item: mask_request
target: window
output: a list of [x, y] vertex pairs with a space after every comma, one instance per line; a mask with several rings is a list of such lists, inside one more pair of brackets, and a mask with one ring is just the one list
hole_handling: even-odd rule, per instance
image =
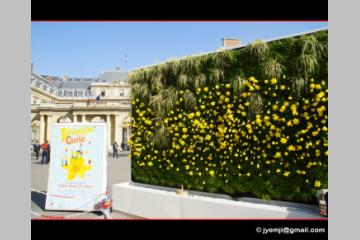
[[125, 93], [124, 95], [124, 90], [120, 90], [120, 97], [124, 97]]
[[79, 91], [78, 95], [79, 93], [79, 97], [83, 97], [83, 91]]
[[62, 91], [58, 91], [58, 96], [61, 97], [62, 97]]
[[78, 95], [77, 91], [75, 89], [74, 93], [74, 97], [77, 97]]
[[67, 90], [64, 90], [64, 97], [67, 97], [68, 95], [68, 94]]
[[72, 91], [68, 91], [68, 95], [69, 97], [73, 97], [73, 92]]

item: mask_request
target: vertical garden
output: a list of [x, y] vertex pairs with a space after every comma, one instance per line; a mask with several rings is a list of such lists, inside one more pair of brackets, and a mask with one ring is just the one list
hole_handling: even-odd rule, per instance
[[328, 180], [328, 93], [327, 50], [328, 32], [325, 30], [305, 35], [268, 42], [258, 40], [241, 48], [170, 61], [160, 65], [135, 71], [130, 78], [132, 86], [132, 130], [131, 143], [132, 181], [142, 183], [174, 187], [184, 186], [189, 189], [240, 196], [252, 196], [261, 198], [310, 203], [315, 201], [316, 189], [327, 188]]

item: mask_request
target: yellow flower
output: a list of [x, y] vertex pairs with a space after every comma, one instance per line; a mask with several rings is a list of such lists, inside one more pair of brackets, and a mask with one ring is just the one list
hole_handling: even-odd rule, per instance
[[189, 115], [188, 113], [188, 118], [191, 119], [196, 115], [194, 113], [190, 113]]
[[288, 177], [290, 174], [289, 170], [288, 172], [287, 170], [283, 175], [286, 177]]
[[293, 120], [294, 125], [300, 124], [299, 123], [299, 119], [295, 118]]
[[189, 170], [190, 166], [188, 165], [186, 165], [185, 168], [187, 170]]
[[226, 88], [231, 88], [231, 84], [226, 84], [226, 86], [225, 84]]
[[200, 117], [201, 114], [200, 111], [197, 111], [196, 114], [197, 117]]
[[189, 171], [189, 175], [192, 176], [193, 174], [193, 172], [191, 171]]
[[276, 152], [274, 156], [274, 158], [281, 158], [281, 152]]
[[209, 173], [211, 176], [214, 176], [215, 172], [212, 170], [210, 170]]
[[150, 160], [150, 162], [148, 162], [148, 166], [151, 166], [149, 167], [153, 166], [153, 164]]
[[297, 105], [296, 104], [292, 104], [291, 106], [292, 114], [294, 115], [298, 115], [297, 109]]
[[271, 84], [274, 85], [278, 82], [277, 81], [274, 77], [272, 80], [271, 78]]
[[281, 171], [281, 169], [277, 169], [276, 172], [276, 173], [280, 173]]
[[313, 83], [311, 83], [310, 86], [311, 89], [314, 89], [315, 88], [315, 84]]
[[186, 127], [185, 127], [181, 130], [185, 133], [188, 131]]
[[210, 106], [215, 106], [216, 103], [214, 101], [210, 103], [212, 105]]
[[321, 185], [321, 181], [317, 180], [315, 182], [315, 187], [320, 187]]
[[287, 139], [285, 138], [281, 138], [280, 141], [282, 144], [286, 144], [287, 143]]
[[290, 146], [289, 145], [287, 149], [290, 151], [295, 151], [296, 150], [295, 146], [291, 145]]
[[285, 85], [281, 85], [280, 88], [280, 90], [285, 90], [286, 89]]
[[201, 105], [200, 107], [201, 109], [205, 109], [205, 105]]
[[208, 92], [209, 88], [208, 90], [208, 87], [205, 87], [204, 90], [206, 92]]

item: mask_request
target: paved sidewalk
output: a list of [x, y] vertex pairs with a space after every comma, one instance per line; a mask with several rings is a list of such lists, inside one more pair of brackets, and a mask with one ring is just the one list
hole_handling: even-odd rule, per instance
[[[61, 217], [67, 218], [68, 216], [72, 216], [69, 218], [87, 218], [104, 219], [104, 215], [100, 212], [92, 212], [88, 213], [78, 212], [54, 211], [44, 211], [46, 197], [44, 193], [46, 193], [47, 189], [48, 176], [49, 172], [49, 164], [40, 164], [40, 161], [36, 160], [33, 154], [31, 161], [31, 177], [32, 175], [31, 184], [31, 188], [35, 190], [31, 192], [31, 218], [44, 218], [44, 214], [47, 218], [47, 216]], [[119, 158], [117, 159], [109, 155], [108, 158], [107, 180], [108, 186], [108, 190], [111, 196], [112, 185], [118, 183], [129, 181], [131, 176], [130, 171], [130, 159], [128, 158], [129, 152], [119, 152]], [[115, 211], [111, 213], [112, 218], [126, 219], [130, 219], [139, 218], [128, 214]]]

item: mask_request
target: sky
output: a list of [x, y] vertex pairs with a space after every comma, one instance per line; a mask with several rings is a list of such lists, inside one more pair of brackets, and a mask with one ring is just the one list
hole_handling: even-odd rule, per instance
[[221, 38], [237, 38], [241, 40], [241, 44], [244, 45], [256, 39], [269, 39], [321, 28], [329, 26], [327, 22], [32, 22], [31, 39], [32, 62], [34, 66], [34, 73], [42, 75], [77, 77], [97, 77], [102, 71], [111, 70], [119, 66], [121, 70], [126, 71], [168, 60], [172, 58], [177, 58], [217, 50], [222, 44]]

